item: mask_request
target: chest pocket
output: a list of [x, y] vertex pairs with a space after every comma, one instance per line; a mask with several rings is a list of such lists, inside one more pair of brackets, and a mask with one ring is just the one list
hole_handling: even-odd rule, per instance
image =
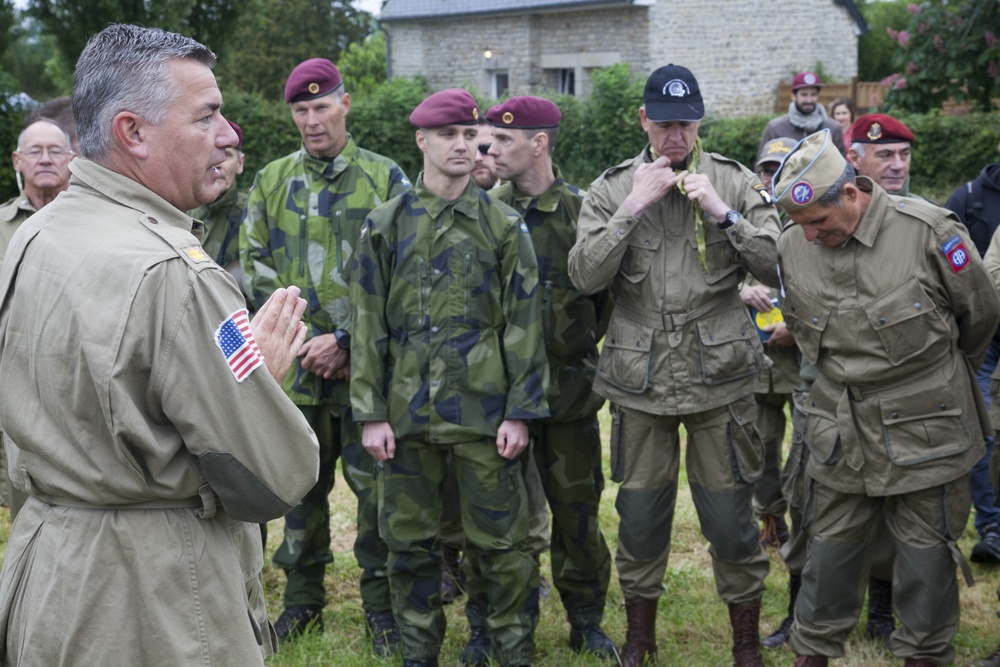
[[452, 255], [451, 267], [455, 283], [459, 286], [462, 296], [462, 316], [468, 321], [476, 326], [490, 326], [501, 321], [499, 264], [496, 255], [491, 249], [468, 247], [457, 249]]
[[632, 283], [638, 283], [648, 274], [654, 257], [663, 240], [662, 235], [654, 234], [638, 228], [628, 239], [628, 245], [620, 267], [620, 272], [623, 278]]
[[823, 334], [827, 326], [831, 309], [824, 306], [810, 296], [797, 289], [789, 291], [782, 307], [782, 315], [787, 320], [796, 342], [805, 357], [812, 363], [816, 363], [822, 340]]
[[864, 306], [871, 327], [877, 334], [887, 353], [890, 363], [898, 365], [920, 354], [948, 337], [948, 327], [940, 315], [936, 304], [927, 294], [916, 279], [911, 279], [877, 300]]

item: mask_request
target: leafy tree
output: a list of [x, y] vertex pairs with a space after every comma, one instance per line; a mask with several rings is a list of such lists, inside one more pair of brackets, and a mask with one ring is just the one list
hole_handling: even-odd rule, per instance
[[946, 100], [969, 101], [975, 109], [987, 111], [992, 108], [992, 99], [1000, 95], [1000, 47], [997, 43], [997, 36], [1000, 32], [1000, 4], [994, 0], [931, 0], [908, 5], [908, 21], [898, 29], [890, 29], [889, 34], [897, 43], [897, 65], [902, 69], [882, 81], [888, 89], [885, 101], [887, 106], [915, 111], [925, 111], [938, 107]]
[[251, 3], [233, 0], [146, 0], [139, 2], [132, 0], [30, 0], [29, 12], [41, 22], [46, 32], [54, 36], [58, 48], [65, 62], [74, 63], [90, 37], [112, 22], [130, 23], [161, 28], [183, 34], [203, 42], [218, 53], [224, 52], [229, 38], [232, 34], [232, 26]]
[[45, 33], [39, 22], [22, 12], [11, 34], [11, 46], [5, 55], [0, 56], [0, 68], [7, 72], [14, 80], [14, 88], [27, 94], [37, 100], [43, 100], [69, 93], [72, 86], [72, 68], [67, 66], [57, 47], [55, 37]]
[[246, 12], [236, 26], [232, 53], [221, 61], [216, 73], [225, 86], [247, 92], [256, 92], [270, 99], [282, 99], [284, 84], [290, 72], [300, 62], [311, 57], [322, 57], [338, 62], [343, 52], [350, 44], [363, 41], [374, 29], [371, 15], [352, 6], [350, 0], [256, 0], [254, 10]]
[[879, 81], [896, 71], [895, 59], [898, 46], [897, 42], [888, 34], [886, 29], [904, 24], [907, 19], [907, 0], [868, 0], [860, 8], [871, 28], [858, 39], [858, 79], [864, 81]]
[[361, 41], [350, 44], [344, 51], [338, 61], [338, 68], [353, 99], [369, 97], [377, 87], [387, 79], [385, 32], [378, 31]]

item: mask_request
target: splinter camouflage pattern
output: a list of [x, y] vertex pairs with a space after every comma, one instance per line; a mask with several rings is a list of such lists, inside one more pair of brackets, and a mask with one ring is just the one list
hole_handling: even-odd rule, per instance
[[[311, 157], [304, 149], [269, 164], [257, 174], [248, 199], [246, 216], [240, 235], [241, 260], [249, 282], [248, 291], [259, 305], [276, 289], [293, 285], [300, 287], [308, 305], [304, 318], [312, 336], [347, 328], [350, 314], [348, 295], [348, 276], [353, 247], [362, 224], [371, 209], [405, 191], [411, 185], [406, 176], [392, 160], [357, 147], [349, 134], [347, 144], [333, 161]], [[347, 382], [326, 380], [301, 368], [298, 360], [282, 385], [292, 401], [301, 406], [332, 402], [349, 404]]]
[[[530, 420], [549, 416], [544, 393], [548, 372], [544, 349], [538, 343], [543, 334], [539, 309], [537, 264], [527, 229], [516, 212], [488, 197], [471, 181], [461, 199], [446, 203], [419, 183], [409, 193], [372, 212], [358, 241], [350, 298], [355, 316], [353, 338], [365, 343], [352, 346], [351, 402], [356, 421], [389, 421], [397, 438], [417, 438], [436, 443], [461, 443], [495, 436], [502, 420]], [[435, 234], [426, 233], [428, 225], [437, 225]]]
[[235, 184], [217, 200], [188, 212], [190, 216], [204, 223], [204, 232], [201, 240], [203, 249], [219, 266], [226, 267], [240, 260], [239, 247], [239, 239], [241, 223], [247, 202], [247, 194], [239, 192]]

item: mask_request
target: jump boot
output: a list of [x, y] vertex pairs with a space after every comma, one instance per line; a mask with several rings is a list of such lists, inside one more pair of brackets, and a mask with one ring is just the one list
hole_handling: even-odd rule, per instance
[[759, 618], [761, 607], [760, 599], [756, 601], [738, 604], [730, 604], [728, 608], [733, 634], [733, 645], [734, 667], [764, 667], [762, 655], [760, 651]]
[[870, 640], [881, 640], [887, 649], [891, 648], [889, 642], [890, 635], [895, 631], [895, 624], [892, 613], [892, 583], [888, 581], [877, 579], [871, 576], [868, 589], [869, 595], [867, 621], [864, 636]]
[[655, 629], [658, 600], [651, 600], [634, 596], [627, 596], [625, 602], [627, 621], [627, 629], [625, 642], [622, 646], [620, 656], [622, 667], [642, 667], [648, 660], [649, 664], [656, 664], [657, 650]]
[[788, 613], [785, 619], [781, 623], [778, 629], [762, 641], [762, 646], [771, 649], [780, 647], [786, 644], [790, 637], [790, 633], [794, 620], [794, 612], [796, 599], [801, 586], [801, 576], [792, 574], [789, 577], [789, 596]]

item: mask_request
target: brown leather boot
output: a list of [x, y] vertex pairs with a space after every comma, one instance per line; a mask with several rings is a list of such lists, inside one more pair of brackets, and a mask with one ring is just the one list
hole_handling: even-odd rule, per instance
[[759, 601], [737, 604], [730, 604], [728, 608], [733, 634], [733, 645], [734, 667], [765, 667], [760, 649], [759, 620], [761, 605]]
[[658, 600], [652, 600], [628, 595], [625, 599], [627, 621], [627, 629], [625, 642], [622, 646], [620, 654], [622, 667], [642, 667], [648, 659], [650, 664], [656, 664], [657, 650], [655, 629]]
[[794, 662], [794, 667], [828, 667], [828, 657], [824, 656], [815, 656], [799, 655]]

